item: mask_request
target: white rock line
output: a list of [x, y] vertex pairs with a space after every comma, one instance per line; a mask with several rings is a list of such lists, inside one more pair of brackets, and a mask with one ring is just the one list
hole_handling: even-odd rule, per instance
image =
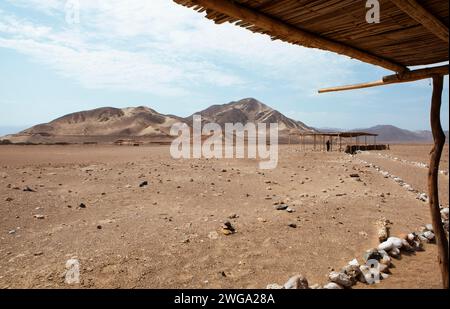
[[394, 180], [398, 185], [402, 187], [409, 192], [416, 194], [416, 199], [417, 199], [423, 202], [428, 202], [428, 197], [426, 193], [421, 192], [418, 190], [414, 188], [403, 180], [401, 178], [389, 173], [389, 172], [385, 171], [380, 167], [372, 163], [366, 161], [362, 159], [358, 159], [361, 163], [374, 169], [381, 174], [384, 178], [388, 179], [389, 178]]
[[[307, 279], [302, 275], [296, 275], [292, 277], [283, 285], [275, 283], [267, 285], [266, 289], [341, 289], [350, 288], [358, 282], [369, 284], [376, 284], [389, 277], [389, 269], [392, 265], [392, 258], [400, 258], [401, 250], [409, 252], [423, 251], [423, 243], [434, 243], [435, 237], [432, 224], [428, 224], [420, 228], [419, 232], [415, 232], [399, 237], [391, 237], [381, 240], [377, 248], [370, 249], [365, 252], [363, 259], [366, 264], [360, 265], [356, 258], [351, 261], [338, 272], [333, 270], [328, 276], [329, 282], [323, 286], [316, 284], [309, 286]], [[358, 158], [360, 162], [376, 170], [386, 178], [390, 178], [410, 192], [418, 193], [419, 191], [414, 189], [400, 178], [383, 170], [378, 166], [374, 164]], [[449, 208], [441, 208], [441, 219], [448, 237], [449, 229]], [[419, 193], [416, 198], [424, 202], [428, 202], [428, 196], [424, 193]], [[353, 159], [356, 155], [350, 155]], [[352, 160], [347, 161], [352, 163]]]
[[[411, 161], [393, 156], [388, 154], [377, 153], [378, 156], [383, 158], [388, 159], [410, 165], [420, 168], [427, 169], [429, 168], [429, 165], [422, 162]], [[449, 171], [447, 170], [441, 170], [438, 172], [442, 175], [447, 176], [449, 175]], [[364, 152], [360, 152], [360, 153], [365, 154], [369, 154], [369, 152], [365, 151]]]
[[[392, 258], [399, 259], [402, 251], [410, 252], [423, 251], [423, 243], [434, 243], [435, 239], [433, 228], [431, 224], [421, 227], [420, 232], [415, 232], [399, 237], [389, 237], [379, 244], [377, 248], [373, 248], [366, 251], [363, 256], [363, 260], [365, 264], [360, 264], [356, 258], [351, 261], [339, 271], [332, 271], [328, 276], [328, 283], [323, 286], [318, 284], [309, 286], [307, 279], [302, 275], [299, 274], [292, 277], [283, 285], [275, 283], [267, 285], [266, 289], [341, 289], [350, 288], [360, 282], [366, 284], [377, 284], [386, 279], [391, 275], [389, 270], [392, 266]], [[447, 209], [447, 216], [442, 215], [442, 219], [447, 221], [448, 228], [448, 207]]]
[[[289, 279], [283, 286], [275, 283], [267, 285], [267, 289], [339, 289], [350, 288], [358, 282], [369, 284], [378, 283], [389, 277], [389, 269], [391, 266], [392, 258], [399, 258], [402, 250], [409, 252], [423, 251], [423, 243], [433, 243], [435, 239], [435, 235], [431, 223], [420, 228], [420, 232], [415, 232], [399, 237], [385, 237], [385, 239], [380, 239], [380, 243], [378, 247], [366, 251], [363, 257], [365, 264], [361, 266], [356, 258], [351, 261], [338, 272], [333, 270], [328, 276], [329, 282], [323, 286], [317, 284], [309, 286], [307, 279], [302, 275], [297, 275]], [[410, 192], [419, 193], [414, 189], [400, 178], [395, 176], [375, 165], [364, 160], [357, 158], [360, 162], [373, 168], [383, 175], [384, 178], [390, 178]], [[449, 227], [449, 208], [441, 208], [441, 219], [448, 237]], [[424, 193], [420, 193], [416, 198], [426, 203], [429, 197]], [[355, 155], [350, 155], [353, 159]]]

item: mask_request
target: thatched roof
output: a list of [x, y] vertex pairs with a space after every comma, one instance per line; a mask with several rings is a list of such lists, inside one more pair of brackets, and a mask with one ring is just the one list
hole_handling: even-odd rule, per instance
[[376, 137], [380, 135], [372, 133], [364, 132], [358, 132], [354, 131], [356, 132], [329, 132], [309, 133], [302, 133], [304, 132], [293, 133], [289, 134], [292, 135], [309, 136], [328, 137], [342, 137], [346, 138], [359, 137]]
[[283, 41], [308, 47], [324, 49], [345, 55], [398, 72], [404, 72], [409, 66], [424, 65], [448, 61], [448, 42], [449, 0], [380, 0], [381, 22], [377, 24], [366, 23], [366, 1], [358, 0], [173, 0], [178, 3], [201, 12], [206, 12], [206, 17], [217, 23], [229, 22], [258, 33], [262, 33]]

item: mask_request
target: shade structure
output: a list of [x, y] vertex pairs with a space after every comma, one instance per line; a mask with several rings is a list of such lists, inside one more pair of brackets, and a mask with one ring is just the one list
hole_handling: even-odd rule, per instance
[[[294, 44], [331, 51], [398, 72], [402, 72], [411, 66], [426, 65], [448, 61], [448, 41], [449, 1], [435, 0], [420, 1], [416, 0], [380, 0], [380, 23], [368, 23], [366, 19], [367, 12], [366, 1], [356, 0], [220, 0], [173, 0], [178, 3], [201, 12], [206, 12], [206, 17], [217, 23], [230, 22], [254, 32], [266, 34], [275, 40], [280, 40]], [[422, 14], [412, 14], [418, 6], [422, 9]]]

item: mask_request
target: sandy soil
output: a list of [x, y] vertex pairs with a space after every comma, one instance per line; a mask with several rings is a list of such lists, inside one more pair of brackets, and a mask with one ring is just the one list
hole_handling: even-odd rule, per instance
[[[81, 284], [73, 287], [94, 288], [263, 288], [270, 283], [284, 283], [291, 275], [303, 273], [311, 283], [326, 283], [326, 276], [332, 268], [338, 269], [354, 258], [361, 259], [363, 252], [377, 244], [374, 222], [383, 216], [393, 222], [392, 235], [416, 230], [422, 225], [430, 222], [429, 207], [390, 179], [385, 179], [371, 167], [361, 164], [359, 158], [376, 163], [426, 192], [426, 170], [418, 168], [412, 172], [397, 161], [380, 158], [375, 152], [354, 157], [339, 153], [304, 152], [293, 146], [281, 146], [278, 169], [260, 172], [256, 160], [172, 160], [167, 146], [140, 147], [90, 146], [1, 146], [0, 155], [0, 288], [51, 287], [72, 287], [64, 283], [65, 262], [75, 256], [81, 263]], [[427, 251], [395, 262], [394, 275], [376, 288], [440, 288], [435, 245], [427, 245]], [[428, 147], [394, 146], [391, 153], [427, 163]], [[236, 234], [225, 236], [220, 229], [222, 223], [229, 220], [237, 230]], [[276, 211], [273, 203], [285, 201], [296, 212]], [[448, 176], [441, 176], [441, 192], [448, 191]], [[448, 205], [448, 192], [442, 194], [441, 203]], [[361, 182], [349, 176], [353, 173], [359, 173]], [[140, 188], [142, 181], [148, 181], [148, 186]], [[45, 219], [36, 219], [34, 215], [44, 215]], [[37, 192], [23, 191], [27, 186]], [[228, 219], [235, 213], [239, 218]], [[82, 202], [87, 208], [78, 207]]]

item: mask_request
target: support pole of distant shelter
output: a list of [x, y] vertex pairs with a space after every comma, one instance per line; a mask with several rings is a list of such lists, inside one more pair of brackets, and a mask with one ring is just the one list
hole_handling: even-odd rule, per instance
[[438, 261], [442, 275], [443, 285], [445, 289], [449, 289], [449, 244], [442, 224], [440, 210], [438, 185], [439, 165], [446, 138], [442, 128], [440, 119], [442, 99], [443, 83], [443, 75], [437, 75], [433, 77], [433, 91], [431, 107], [431, 127], [434, 141], [434, 145], [431, 151], [430, 165], [428, 175], [429, 204], [430, 206], [433, 228], [436, 236], [436, 240], [438, 248]]

